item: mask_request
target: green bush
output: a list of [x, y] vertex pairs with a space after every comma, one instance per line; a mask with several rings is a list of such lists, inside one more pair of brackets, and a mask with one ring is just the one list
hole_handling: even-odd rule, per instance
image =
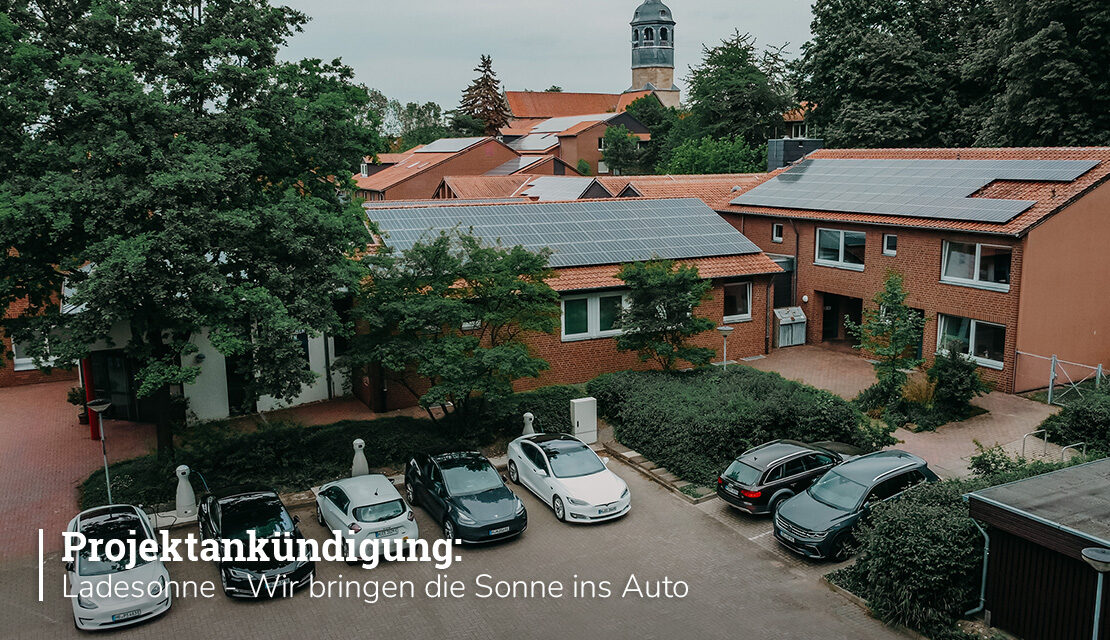
[[1041, 425], [1047, 432], [1050, 440], [1065, 445], [1086, 441], [1089, 453], [1110, 454], [1110, 393], [1088, 391], [1080, 398], [1072, 402], [1059, 413], [1048, 418]]
[[778, 437], [805, 441], [836, 440], [871, 449], [894, 443], [886, 427], [873, 424], [847, 402], [833, 394], [748, 367], [737, 366], [724, 373], [712, 369], [687, 372], [622, 372], [600, 376], [586, 385], [588, 394], [598, 399], [599, 412], [610, 421], [618, 440], [687, 481], [708, 484], [743, 450]]
[[928, 380], [935, 385], [932, 410], [947, 421], [961, 420], [969, 416], [972, 409], [971, 400], [990, 391], [991, 387], [980, 378], [977, 363], [953, 349], [937, 354], [934, 364], [928, 371]]
[[977, 440], [973, 440], [978, 453], [970, 457], [969, 467], [974, 475], [982, 477], [990, 477], [1019, 471], [1027, 461], [1009, 455], [1001, 445], [996, 444], [990, 447], [985, 447]]
[[573, 433], [574, 429], [570, 415], [570, 401], [587, 395], [579, 388], [572, 386], [548, 386], [528, 392], [518, 393], [490, 404], [483, 418], [483, 422], [489, 425], [495, 437], [515, 437], [523, 431], [523, 414], [530, 411], [534, 416], [534, 426], [537, 431], [565, 433]]
[[[111, 465], [113, 498], [116, 502], [156, 506], [168, 504], [174, 499], [176, 488], [175, 465], [186, 464], [194, 471], [193, 482], [198, 491], [202, 488], [201, 476], [213, 488], [242, 485], [261, 486], [280, 491], [298, 491], [348, 475], [353, 456], [352, 441], [359, 437], [366, 442], [365, 454], [371, 467], [399, 465], [410, 455], [418, 451], [476, 447], [485, 443], [461, 435], [452, 425], [405, 417], [392, 417], [369, 421], [346, 421], [319, 427], [277, 424], [249, 433], [224, 430], [212, 430], [199, 437], [195, 436], [176, 451], [176, 460], [172, 463], [159, 462], [153, 454]], [[103, 469], [91, 475], [82, 485], [81, 508], [104, 504], [106, 500]]]

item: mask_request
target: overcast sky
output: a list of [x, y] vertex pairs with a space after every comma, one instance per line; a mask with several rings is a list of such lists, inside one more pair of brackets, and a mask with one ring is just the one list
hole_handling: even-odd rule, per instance
[[[298, 9], [312, 18], [304, 32], [295, 36], [283, 56], [288, 59], [340, 57], [356, 71], [358, 81], [404, 102], [434, 100], [448, 109], [456, 107], [461, 92], [473, 77], [480, 54], [491, 54], [504, 88], [511, 90], [542, 90], [557, 84], [567, 91], [622, 92], [631, 84], [629, 23], [639, 0], [271, 0]], [[790, 43], [789, 52], [795, 56], [809, 35], [810, 0], [668, 0], [676, 22], [676, 79], [681, 87], [689, 65], [699, 61], [702, 43], [714, 44], [737, 28], [755, 36], [759, 45]]]

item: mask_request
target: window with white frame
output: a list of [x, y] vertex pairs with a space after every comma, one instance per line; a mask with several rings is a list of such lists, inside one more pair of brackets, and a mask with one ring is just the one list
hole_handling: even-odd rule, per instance
[[865, 232], [860, 232], [831, 229], [818, 229], [815, 256], [815, 263], [820, 265], [862, 271], [864, 267], [866, 236]]
[[597, 170], [597, 174], [608, 174], [610, 171], [608, 165], [603, 161], [599, 160], [597, 164], [598, 169]]
[[898, 237], [894, 234], [883, 234], [883, 255], [890, 256], [897, 256], [897, 251]]
[[605, 146], [605, 138], [606, 137], [602, 136], [598, 138], [598, 143], [597, 147], [599, 151], [604, 151], [606, 147]]
[[562, 298], [562, 340], [567, 341], [600, 338], [614, 336], [621, 332], [619, 321], [620, 314], [626, 304], [625, 295], [619, 292], [606, 292], [602, 293], [569, 296]]
[[[33, 357], [28, 353], [27, 349], [14, 340], [12, 340], [13, 364], [14, 371], [26, 371], [35, 369], [36, 367]], [[44, 359], [43, 364], [47, 366], [51, 366], [55, 360], [49, 355]], [[47, 354], [49, 354], [49, 342], [46, 347]]]
[[952, 315], [938, 314], [938, 352], [953, 350], [967, 355], [982, 366], [998, 369], [1003, 369], [1004, 363], [1006, 326]]
[[952, 242], [946, 241], [943, 244], [941, 281], [946, 283], [983, 288], [1001, 291], [1009, 291], [1010, 285], [1012, 249], [1006, 246]]
[[776, 243], [782, 243], [784, 235], [784, 225], [781, 223], [776, 223], [772, 225], [772, 241]]
[[724, 312], [723, 323], [732, 323], [749, 321], [752, 319], [751, 306], [752, 284], [747, 282], [724, 285]]

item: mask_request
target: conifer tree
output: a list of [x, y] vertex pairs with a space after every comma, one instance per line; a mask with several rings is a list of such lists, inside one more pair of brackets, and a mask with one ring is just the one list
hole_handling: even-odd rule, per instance
[[460, 106], [458, 111], [480, 120], [485, 124], [485, 135], [496, 135], [500, 129], [508, 124], [509, 114], [502, 93], [501, 85], [492, 67], [492, 57], [482, 54], [479, 65], [475, 70], [480, 74], [464, 91]]

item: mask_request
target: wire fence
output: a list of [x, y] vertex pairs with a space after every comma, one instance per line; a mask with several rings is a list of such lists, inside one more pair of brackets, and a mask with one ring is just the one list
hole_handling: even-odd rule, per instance
[[1060, 359], [1055, 355], [1047, 356], [1017, 351], [1015, 378], [1015, 393], [1034, 392], [1037, 398], [1049, 404], [1064, 406], [1098, 390], [1108, 390], [1106, 372], [1102, 364], [1093, 365], [1072, 362]]

